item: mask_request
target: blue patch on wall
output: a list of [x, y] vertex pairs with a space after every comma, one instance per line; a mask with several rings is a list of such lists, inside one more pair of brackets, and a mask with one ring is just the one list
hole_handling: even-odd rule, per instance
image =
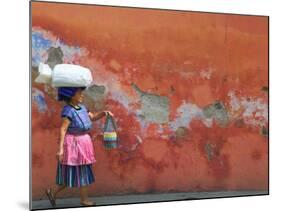
[[52, 41], [49, 40], [44, 38], [42, 33], [36, 32], [32, 32], [32, 50], [33, 48], [32, 55], [32, 64], [36, 66], [38, 66], [39, 62], [42, 62], [42, 53], [46, 52], [52, 45], [53, 44]]
[[47, 109], [47, 105], [43, 95], [41, 93], [37, 92], [34, 95], [33, 93], [33, 97], [32, 97], [36, 104], [39, 112], [45, 112]]

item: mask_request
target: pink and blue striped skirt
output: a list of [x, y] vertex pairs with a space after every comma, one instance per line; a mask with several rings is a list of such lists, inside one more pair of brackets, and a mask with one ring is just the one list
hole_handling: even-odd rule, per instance
[[65, 185], [68, 187], [77, 187], [86, 186], [94, 182], [95, 178], [92, 170], [92, 166], [96, 161], [95, 157], [95, 153], [91, 138], [89, 134], [82, 134], [78, 135], [70, 134], [66, 134], [63, 147], [64, 150], [62, 163], [58, 162], [57, 168], [56, 183], [59, 185]]
[[72, 166], [68, 165], [64, 165], [59, 162], [58, 163], [57, 168], [56, 183], [59, 185], [65, 185], [68, 187], [78, 187], [90, 185], [91, 183], [95, 182], [95, 177], [92, 170], [92, 164], [84, 165]]

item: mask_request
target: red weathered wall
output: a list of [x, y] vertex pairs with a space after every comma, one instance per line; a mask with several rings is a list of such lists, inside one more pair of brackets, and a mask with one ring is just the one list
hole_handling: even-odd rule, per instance
[[[79, 46], [87, 51], [74, 62], [92, 69], [94, 81], [99, 85], [103, 85], [107, 90], [98, 108], [110, 110], [115, 114], [119, 130], [120, 146], [118, 150], [107, 151], [103, 148], [101, 136], [103, 119], [94, 123], [93, 135], [97, 161], [94, 170], [96, 177], [96, 183], [90, 187], [90, 195], [146, 192], [183, 191], [242, 190], [266, 190], [268, 186], [268, 121], [264, 113], [268, 105], [268, 18], [262, 17], [137, 9], [32, 2], [32, 26], [35, 30], [39, 28], [51, 33], [69, 46]], [[32, 100], [32, 193], [34, 199], [44, 198], [44, 188], [53, 185], [55, 181], [56, 163], [55, 156], [60, 123], [60, 105], [55, 98], [54, 89], [33, 83], [33, 89], [43, 92], [47, 107], [44, 112], [38, 110], [36, 102]], [[141, 109], [143, 102], [132, 84], [136, 85], [146, 95], [152, 94], [155, 98], [166, 96], [169, 100], [168, 121], [158, 122], [148, 121], [149, 117], [138, 116], [135, 111]], [[202, 112], [218, 101], [227, 113], [211, 114], [215, 116], [202, 116]], [[88, 99], [86, 103], [92, 109], [98, 110], [94, 100]], [[192, 110], [185, 110], [186, 115], [179, 113], [179, 107], [183, 105]], [[60, 196], [71, 196], [77, 194], [73, 189]], [[181, 118], [186, 125], [179, 126], [176, 118]], [[220, 121], [221, 114], [228, 116]]]

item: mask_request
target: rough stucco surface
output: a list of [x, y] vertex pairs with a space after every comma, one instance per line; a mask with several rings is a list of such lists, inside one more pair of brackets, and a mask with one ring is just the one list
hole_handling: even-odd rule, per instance
[[[32, 191], [33, 199], [45, 198], [44, 189], [55, 183], [56, 161], [55, 156], [59, 134], [61, 103], [56, 100], [56, 90], [49, 86], [34, 83], [39, 62], [48, 63], [51, 67], [59, 63], [68, 63], [79, 64], [91, 69], [95, 84], [87, 90], [85, 103], [91, 111], [111, 110], [115, 115], [120, 140], [118, 149], [110, 151], [104, 150], [101, 136], [104, 123], [104, 119], [94, 122], [93, 136], [97, 162], [93, 167], [96, 177], [96, 183], [91, 186], [89, 192], [91, 196], [134, 193], [206, 191], [247, 190], [267, 190], [268, 186], [268, 19], [264, 17], [153, 10], [119, 8], [66, 4], [59, 4], [32, 2]], [[74, 188], [61, 194], [61, 197], [74, 196], [78, 194]]]

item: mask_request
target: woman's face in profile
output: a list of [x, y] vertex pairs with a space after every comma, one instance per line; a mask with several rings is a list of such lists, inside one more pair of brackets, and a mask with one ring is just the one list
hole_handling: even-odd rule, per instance
[[82, 89], [78, 89], [74, 96], [71, 98], [74, 103], [82, 103], [84, 99], [84, 91]]

